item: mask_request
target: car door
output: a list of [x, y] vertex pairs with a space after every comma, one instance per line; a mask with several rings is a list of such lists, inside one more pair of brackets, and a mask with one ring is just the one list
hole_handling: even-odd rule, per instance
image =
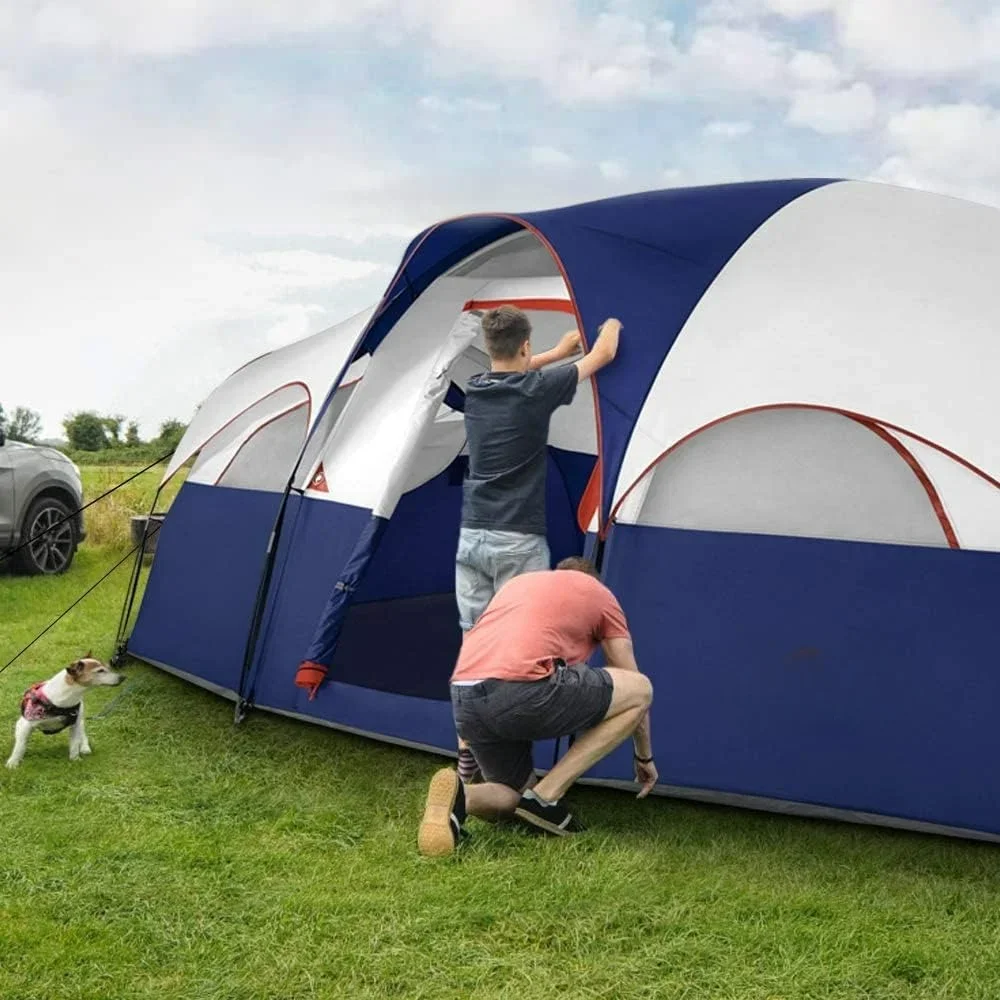
[[14, 512], [15, 508], [13, 462], [12, 448], [4, 441], [0, 446], [0, 551], [9, 546], [12, 540], [14, 529]]

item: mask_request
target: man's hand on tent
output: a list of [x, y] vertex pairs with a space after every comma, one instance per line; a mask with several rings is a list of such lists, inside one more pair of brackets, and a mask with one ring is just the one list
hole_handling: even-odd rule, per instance
[[620, 332], [623, 327], [619, 319], [609, 318], [601, 325], [595, 345], [595, 349], [601, 349], [607, 356], [608, 362], [615, 359], [618, 349]]
[[582, 339], [579, 331], [575, 329], [567, 333], [559, 340], [558, 351], [562, 359], [566, 359], [574, 356], [582, 352]]
[[590, 377], [614, 360], [617, 354], [622, 323], [617, 319], [609, 318], [601, 326], [595, 342], [588, 354], [575, 363], [578, 370], [578, 376], [580, 381]]
[[635, 760], [635, 775], [636, 781], [642, 786], [636, 797], [640, 799], [646, 797], [658, 781], [658, 772], [654, 762], [652, 760], [646, 763]]

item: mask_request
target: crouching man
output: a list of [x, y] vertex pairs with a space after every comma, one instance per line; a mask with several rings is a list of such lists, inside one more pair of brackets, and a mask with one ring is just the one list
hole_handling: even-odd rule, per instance
[[[483, 783], [464, 786], [453, 768], [440, 769], [432, 778], [417, 843], [422, 855], [439, 856], [451, 853], [460, 839], [466, 814], [489, 820], [510, 814], [553, 835], [565, 835], [582, 829], [561, 800], [574, 781], [631, 735], [634, 741], [635, 773], [642, 798], [654, 787], [658, 776], [652, 757], [648, 710], [652, 700], [652, 683], [637, 669], [625, 616], [615, 596], [601, 583], [589, 562], [575, 558], [562, 561], [555, 571], [529, 572], [514, 578], [500, 589], [474, 627], [466, 635], [450, 684], [457, 733], [469, 746], [483, 776]], [[577, 733], [575, 742], [552, 770], [534, 785], [532, 741], [566, 736]], [[600, 643], [609, 666], [593, 669], [584, 663]]]

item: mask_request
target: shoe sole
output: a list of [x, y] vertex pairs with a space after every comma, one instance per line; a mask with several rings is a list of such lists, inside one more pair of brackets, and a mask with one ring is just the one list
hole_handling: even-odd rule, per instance
[[435, 773], [431, 780], [426, 800], [423, 818], [418, 831], [418, 849], [421, 854], [428, 857], [439, 857], [448, 855], [454, 851], [456, 845], [450, 819], [457, 796], [458, 776], [453, 769], [443, 769]]
[[515, 816], [527, 823], [554, 836], [559, 836], [563, 837], [572, 835], [573, 831], [560, 827], [529, 811], [515, 808]]

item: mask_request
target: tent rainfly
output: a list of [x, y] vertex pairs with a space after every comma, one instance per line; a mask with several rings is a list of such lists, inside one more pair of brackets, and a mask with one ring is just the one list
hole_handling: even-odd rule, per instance
[[[1000, 211], [886, 184], [800, 179], [659, 191], [521, 215], [482, 214], [441, 222], [416, 237], [378, 305], [321, 333], [252, 361], [229, 377], [200, 405], [165, 475], [193, 463], [160, 533], [154, 565], [127, 646], [128, 652], [239, 703], [449, 755], [455, 743], [447, 683], [461, 639], [452, 587], [465, 454], [462, 386], [489, 363], [471, 310], [509, 301], [529, 312], [537, 351], [577, 324], [588, 339], [609, 314], [624, 321], [620, 355], [551, 420], [548, 466], [548, 532], [553, 558], [590, 553], [630, 618], [639, 663], [654, 682], [653, 730], [663, 794], [1000, 840], [1000, 728], [995, 721], [1000, 698], [1000, 432], [994, 411], [1000, 372]], [[587, 780], [612, 784], [631, 781], [630, 749], [626, 745], [594, 768]], [[328, 670], [314, 696], [294, 682], [304, 660]], [[552, 761], [552, 743], [538, 746], [538, 767]]]

